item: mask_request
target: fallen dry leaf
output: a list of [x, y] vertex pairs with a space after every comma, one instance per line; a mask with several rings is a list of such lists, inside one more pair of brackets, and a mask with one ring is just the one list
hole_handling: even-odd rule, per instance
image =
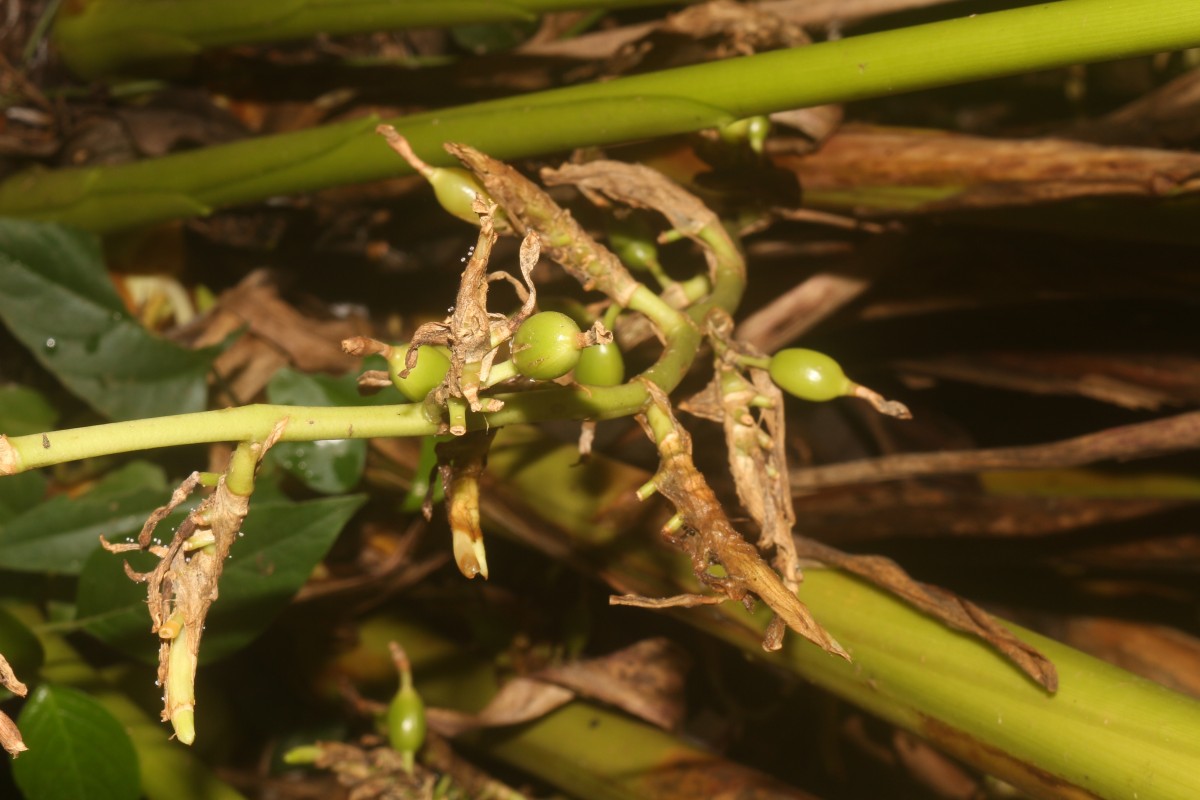
[[682, 721], [685, 712], [684, 681], [689, 662], [687, 655], [676, 645], [663, 637], [645, 640], [605, 656], [553, 666], [538, 672], [536, 677], [570, 689], [580, 695], [618, 708], [667, 730], [675, 730]]

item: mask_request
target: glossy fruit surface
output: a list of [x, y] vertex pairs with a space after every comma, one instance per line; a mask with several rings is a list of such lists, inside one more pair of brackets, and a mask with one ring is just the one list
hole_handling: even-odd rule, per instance
[[770, 358], [769, 373], [773, 381], [782, 389], [799, 398], [812, 401], [825, 401], [851, 393], [853, 385], [837, 362], [825, 354], [807, 349], [793, 348], [777, 352]]
[[721, 138], [732, 145], [744, 142], [756, 153], [762, 153], [765, 141], [770, 132], [771, 124], [769, 117], [763, 116], [756, 116], [738, 120], [719, 129]]
[[418, 348], [418, 361], [407, 377], [401, 379], [400, 374], [405, 368], [405, 360], [409, 345], [395, 345], [388, 359], [389, 367], [389, 376], [396, 387], [410, 402], [421, 402], [430, 391], [440, 385], [449, 370], [450, 359], [437, 348], [423, 345]]
[[613, 386], [624, 382], [625, 368], [622, 352], [615, 343], [607, 343], [584, 348], [575, 367], [575, 381], [581, 384], [597, 386]]
[[435, 168], [428, 177], [440, 205], [451, 214], [475, 225], [479, 225], [479, 215], [472, 209], [476, 195], [487, 198], [488, 194], [473, 174], [465, 169], [457, 168]]
[[648, 226], [637, 216], [626, 219], [614, 220], [609, 225], [608, 236], [610, 248], [627, 267], [634, 270], [645, 271], [658, 265], [658, 253], [653, 234]]
[[386, 719], [389, 742], [393, 749], [401, 753], [414, 753], [420, 749], [424, 741], [426, 733], [426, 721], [424, 704], [421, 698], [410, 686], [398, 692], [389, 705]]
[[544, 311], [533, 315], [524, 321], [518, 329], [512, 340], [512, 357], [517, 370], [524, 376], [538, 380], [550, 380], [564, 375], [575, 367], [580, 358], [580, 328], [571, 318], [564, 314], [552, 311]]

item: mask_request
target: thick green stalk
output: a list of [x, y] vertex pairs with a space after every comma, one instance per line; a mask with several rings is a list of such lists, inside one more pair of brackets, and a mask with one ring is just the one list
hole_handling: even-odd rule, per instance
[[[1059, 674], [1059, 691], [1049, 695], [982, 641], [955, 632], [890, 595], [835, 571], [810, 571], [799, 595], [855, 660], [848, 665], [791, 636], [782, 657], [787, 667], [866, 709], [924, 737], [945, 750], [1040, 797], [1069, 797], [1062, 782], [1105, 798], [1153, 797], [1168, 800], [1200, 797], [1200, 703], [1034, 633], [1009, 626], [1054, 662]], [[727, 607], [724, 614], [744, 626], [746, 615]]]
[[590, 800], [689, 800], [734, 788], [738, 800], [816, 800], [802, 790], [790, 788], [740, 764], [725, 759], [669, 733], [621, 714], [579, 699], [530, 724], [490, 731], [474, 740], [473, 745], [488, 756], [521, 769], [567, 791]]
[[[1059, 2], [849, 38], [843, 40], [425, 113], [392, 121], [420, 155], [435, 166], [450, 163], [440, 148], [442, 141], [464, 141], [497, 158], [509, 159], [714, 127], [744, 117], [797, 107], [853, 100], [1078, 63], [1126, 57], [1200, 45], [1200, 4], [1190, 0], [1144, 0], [1135, 4], [1110, 0], [1066, 0]], [[209, 211], [214, 208], [330, 186], [378, 179], [410, 171], [373, 133], [376, 120], [359, 121], [267, 137], [125, 165], [23, 173], [0, 184], [0, 214], [64, 222], [97, 231], [110, 231]]]
[[383, 0], [121, 0], [94, 0], [67, 5], [56, 21], [55, 38], [66, 63], [83, 77], [153, 74], [161, 70], [178, 71], [202, 50], [233, 45], [282, 41], [324, 34], [337, 35], [416, 27], [431, 27], [512, 21], [533, 22], [543, 13], [567, 10], [626, 7], [661, 4], [661, 0]]
[[[1200, 703], [1038, 635], [1010, 626], [1055, 662], [1060, 680], [1058, 692], [1049, 695], [984, 642], [954, 631], [893, 597], [848, 575], [830, 570], [809, 570], [798, 594], [815, 616], [852, 655], [852, 663], [833, 657], [795, 636], [787, 636], [783, 651], [769, 656], [760, 648], [766, 615], [752, 617], [733, 604], [679, 611], [677, 617], [741, 648], [749, 655], [767, 659], [898, 725], [919, 734], [961, 759], [1043, 798], [1083, 797], [1079, 789], [1104, 798], [1182, 800], [1200, 797]], [[602, 522], [614, 491], [631, 491], [649, 476], [594, 454], [584, 473], [566, 482], [553, 480], [579, 459], [573, 447], [502, 436], [493, 449], [488, 469], [512, 490], [511, 496], [546, 496], [549, 484], [555, 486], [553, 506], [531, 508], [529, 517], [507, 507], [505, 518], [484, 520], [560, 557], [563, 550], [615, 554], [601, 563], [599, 554], [587, 563], [620, 591], [666, 595], [697, 590], [689, 562], [677, 553], [628, 546], [630, 520]], [[599, 497], [590, 490], [597, 482], [610, 487]], [[543, 513], [553, 525], [531, 520]]]

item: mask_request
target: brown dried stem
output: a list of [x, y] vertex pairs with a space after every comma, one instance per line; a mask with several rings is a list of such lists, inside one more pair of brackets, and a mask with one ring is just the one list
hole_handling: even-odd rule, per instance
[[1104, 460], [1146, 458], [1200, 447], [1200, 410], [1163, 419], [1112, 428], [1048, 444], [963, 451], [901, 454], [825, 466], [794, 472], [790, 478], [793, 491], [812, 491], [822, 487], [896, 480], [942, 474], [956, 474], [988, 471], [1072, 467]]
[[[690, 436], [672, 415], [667, 397], [651, 383], [649, 389], [654, 400], [645, 417], [660, 454], [660, 467], [653, 480], [654, 487], [675, 505], [682, 523], [678, 531], [663, 531], [668, 539], [690, 557], [694, 574], [707, 587], [749, 607], [753, 605], [752, 593], [767, 604], [787, 626], [826, 651], [849, 660], [849, 655], [815, 620], [805, 605], [783, 583], [779, 576], [732, 525], [712, 490], [693, 462]], [[764, 640], [764, 649], [779, 649], [782, 631], [776, 625]], [[708, 571], [713, 564], [720, 564], [726, 572], [726, 577], [716, 577]]]
[[160, 557], [158, 565], [148, 573], [134, 573], [126, 563], [126, 571], [133, 580], [146, 583], [152, 629], [160, 638], [158, 679], [164, 690], [163, 721], [170, 720], [180, 741], [190, 745], [194, 740], [194, 681], [200, 643], [208, 610], [217, 598], [219, 578], [248, 511], [254, 471], [272, 445], [283, 435], [287, 420], [279, 422], [264, 442], [244, 442], [236, 449], [226, 473], [221, 476], [213, 493], [188, 515], [166, 547], [151, 545], [154, 527], [200, 484], [201, 476], [194, 472], [173, 494], [170, 503], [151, 514], [136, 544], [116, 545], [100, 540], [110, 553], [144, 549]]

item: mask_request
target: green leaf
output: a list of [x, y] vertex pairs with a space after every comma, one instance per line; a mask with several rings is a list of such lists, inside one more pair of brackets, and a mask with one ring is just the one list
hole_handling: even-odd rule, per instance
[[511, 50], [528, 40], [538, 29], [539, 21], [535, 19], [460, 25], [450, 29], [451, 36], [458, 45], [474, 55], [483, 55]]
[[[313, 490], [329, 494], [342, 494], [354, 488], [360, 480], [365, 465], [367, 446], [365, 440], [345, 440], [281, 443], [272, 448], [268, 456], [277, 464], [293, 474]], [[277, 372], [267, 387], [268, 398], [271, 403], [311, 406], [342, 406], [363, 404], [353, 376], [338, 378], [320, 375], [312, 375], [285, 368]]]
[[44, 652], [40, 641], [34, 632], [4, 609], [0, 607], [0, 651], [9, 663], [18, 678], [24, 682], [29, 682], [44, 662]]
[[202, 410], [206, 397], [205, 377], [212, 359], [212, 351], [191, 351], [151, 335], [126, 311], [107, 274], [96, 237], [57, 225], [0, 218], [0, 318], [45, 367], [71, 391], [111, 419], [129, 419]]
[[25, 435], [50, 430], [58, 419], [58, 413], [40, 393], [28, 387], [18, 385], [0, 386], [0, 432], [9, 436]]
[[89, 553], [98, 548], [99, 536], [127, 537], [139, 532], [149, 514], [168, 500], [169, 490], [161, 468], [147, 462], [133, 462], [105, 476], [88, 494], [73, 498], [61, 495], [32, 507], [0, 524], [0, 568], [18, 571], [78, 574]]
[[135, 800], [141, 795], [137, 756], [124, 727], [99, 703], [78, 690], [61, 686], [43, 685], [34, 691], [21, 712], [18, 723], [29, 751], [12, 762], [13, 777], [27, 800], [71, 800], [78, 797], [93, 800]]
[[0, 536], [2, 533], [4, 524], [42, 502], [46, 490], [47, 480], [42, 472], [25, 472], [3, 478], [0, 482]]
[[[253, 503], [243, 526], [244, 536], [234, 546], [219, 584], [220, 596], [211, 609], [201, 645], [201, 661], [208, 664], [247, 645], [265, 630], [301, 587], [365, 498], [360, 495], [307, 501], [303, 503], [279, 502]], [[121, 557], [97, 550], [83, 568], [77, 598], [79, 620], [87, 631], [119, 650], [152, 662], [158, 643], [152, 636], [144, 584], [135, 584], [124, 574]], [[141, 572], [153, 567], [156, 558], [142, 552], [127, 556], [132, 568]]]

